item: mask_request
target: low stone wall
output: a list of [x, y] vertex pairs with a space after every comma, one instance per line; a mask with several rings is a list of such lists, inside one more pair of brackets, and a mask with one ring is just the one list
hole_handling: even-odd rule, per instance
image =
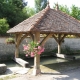
[[[0, 61], [4, 60], [5, 61], [6, 60], [14, 57], [15, 47], [15, 45], [13, 44], [8, 44], [8, 46], [5, 42], [6, 38], [0, 38]], [[80, 50], [80, 38], [65, 38], [64, 41], [64, 43], [62, 43], [62, 48], [66, 48], [64, 47], [67, 46], [71, 48], [71, 49]], [[48, 39], [45, 45], [45, 51], [50, 51], [56, 48], [57, 48], [57, 42], [53, 39], [55, 38], [52, 38]], [[19, 49], [21, 54], [22, 52], [23, 54], [23, 46], [21, 45], [26, 44], [26, 38], [25, 41], [24, 39], [22, 43], [21, 42]], [[27, 39], [28, 43], [30, 40], [28, 37]], [[42, 38], [41, 37], [41, 39], [42, 39]]]

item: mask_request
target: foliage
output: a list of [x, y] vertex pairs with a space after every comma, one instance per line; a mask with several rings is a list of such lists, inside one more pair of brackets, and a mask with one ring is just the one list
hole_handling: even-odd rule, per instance
[[9, 26], [6, 19], [2, 18], [4, 19], [0, 19], [0, 35], [7, 33], [6, 32], [9, 28]]
[[27, 18], [27, 14], [23, 12], [23, 10], [25, 6], [26, 3], [23, 2], [23, 0], [0, 0], [0, 18], [6, 18], [10, 26], [11, 27], [15, 26], [17, 24]]
[[[60, 10], [64, 12], [77, 19], [80, 20], [80, 8], [75, 6], [76, 5], [71, 5], [73, 6], [69, 9], [65, 4], [65, 6], [63, 5], [59, 5], [59, 10]], [[55, 6], [57, 5], [53, 6], [53, 8], [57, 7]]]
[[47, 5], [47, 0], [35, 0], [35, 6], [36, 12], [38, 12], [45, 8]]
[[25, 8], [26, 10], [24, 11], [27, 11], [27, 16], [30, 17], [34, 15], [35, 13], [35, 12], [34, 8], [27, 7]]
[[[70, 15], [70, 11], [68, 7], [66, 6], [68, 5], [63, 6], [65, 5], [57, 5], [59, 6], [59, 10], [60, 10]], [[55, 10], [56, 6], [56, 2], [55, 5], [53, 7]]]
[[66, 38], [76, 38], [78, 36], [72, 35], [67, 35]]
[[72, 5], [71, 10], [71, 16], [72, 16], [77, 19], [80, 20], [80, 8], [79, 8], [74, 5]]
[[43, 51], [44, 53], [44, 47], [39, 45], [39, 42], [32, 41], [28, 44], [27, 45], [23, 45], [25, 53], [26, 53], [26, 56], [31, 55], [29, 56], [33, 57], [37, 54], [36, 53], [40, 55]]
[[60, 5], [59, 4], [59, 9], [64, 12], [68, 14], [70, 14], [70, 12], [69, 8], [65, 5], [66, 6]]
[[3, 77], [0, 77], [0, 80], [8, 80], [14, 78], [18, 77], [17, 76], [13, 74], [9, 75]]
[[6, 43], [9, 44], [14, 44], [15, 42], [14, 38], [9, 37], [9, 38], [6, 39]]

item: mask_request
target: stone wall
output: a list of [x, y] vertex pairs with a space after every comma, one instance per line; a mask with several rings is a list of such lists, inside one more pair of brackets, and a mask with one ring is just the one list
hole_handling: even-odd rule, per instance
[[[70, 49], [79, 50], [80, 50], [80, 38], [65, 38], [64, 41], [61, 46], [63, 48], [67, 47], [66, 46], [70, 48]], [[51, 38], [46, 42], [45, 46], [46, 50], [51, 50], [57, 48], [57, 42], [53, 39], [55, 38]]]
[[13, 57], [15, 55], [13, 54], [15, 50], [15, 45], [13, 44], [9, 45], [11, 44], [7, 45], [5, 42], [6, 38], [0, 38], [0, 61], [4, 61]]
[[[13, 58], [14, 56], [15, 49], [15, 45], [13, 44], [8, 44], [8, 46], [5, 42], [6, 38], [0, 38], [0, 62], [2, 60], [6, 60], [10, 58]], [[64, 48], [66, 46], [70, 47], [71, 49], [80, 50], [80, 39], [78, 38], [65, 38], [64, 41], [64, 43], [62, 43], [62, 48]], [[55, 40], [53, 39], [55, 38], [51, 38], [46, 42], [45, 47], [45, 51], [50, 51], [56, 48], [57, 48], [57, 44]], [[26, 44], [26, 38], [25, 41], [24, 39], [22, 43], [21, 42], [19, 49], [21, 54], [22, 52], [23, 54], [23, 46], [21, 45]], [[27, 39], [28, 43], [30, 40], [28, 37]]]

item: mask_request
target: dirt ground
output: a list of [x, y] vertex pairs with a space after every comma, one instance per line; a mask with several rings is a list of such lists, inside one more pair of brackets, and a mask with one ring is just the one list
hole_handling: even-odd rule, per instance
[[[80, 80], [80, 60], [70, 60], [72, 61], [64, 62], [56, 63], [52, 63], [48, 64], [40, 65], [41, 70], [41, 74], [40, 74], [36, 76], [34, 76], [32, 75], [33, 71], [33, 66], [29, 69], [28, 73], [24, 74], [12, 74], [17, 76], [13, 78], [12, 76], [10, 79], [10, 76], [7, 80]], [[6, 80], [7, 79], [0, 79], [2, 80]]]
[[18, 76], [18, 77], [11, 79], [8, 80], [80, 80], [80, 68], [78, 68], [76, 69], [65, 72], [61, 73], [42, 73], [39, 75], [35, 76], [27, 74]]
[[36, 76], [33, 76], [32, 73], [32, 69], [34, 68], [30, 69], [30, 70], [27, 74], [23, 75], [20, 75], [15, 78], [11, 79], [8, 80], [80, 80], [80, 60], [75, 60], [77, 61], [71, 61], [63, 63], [59, 63], [46, 65], [42, 65], [40, 66], [41, 68], [42, 73]]

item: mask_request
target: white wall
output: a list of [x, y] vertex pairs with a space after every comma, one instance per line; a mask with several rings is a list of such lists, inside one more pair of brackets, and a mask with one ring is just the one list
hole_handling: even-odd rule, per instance
[[[62, 43], [62, 48], [64, 48], [66, 46], [70, 47], [71, 49], [75, 49], [80, 50], [80, 38], [65, 38], [64, 41], [64, 43]], [[14, 53], [15, 49], [15, 45], [13, 44], [8, 44], [8, 46], [5, 42], [6, 38], [0, 38], [0, 53], [4, 53], [5, 54], [10, 53]], [[57, 42], [53, 39], [55, 38], [51, 38], [49, 39], [48, 39], [45, 45], [45, 50], [48, 51], [52, 50], [56, 48], [57, 48]], [[23, 52], [23, 46], [21, 45], [26, 44], [26, 39], [21, 43], [20, 48], [20, 52]], [[30, 41], [29, 37], [27, 40], [28, 41]]]

